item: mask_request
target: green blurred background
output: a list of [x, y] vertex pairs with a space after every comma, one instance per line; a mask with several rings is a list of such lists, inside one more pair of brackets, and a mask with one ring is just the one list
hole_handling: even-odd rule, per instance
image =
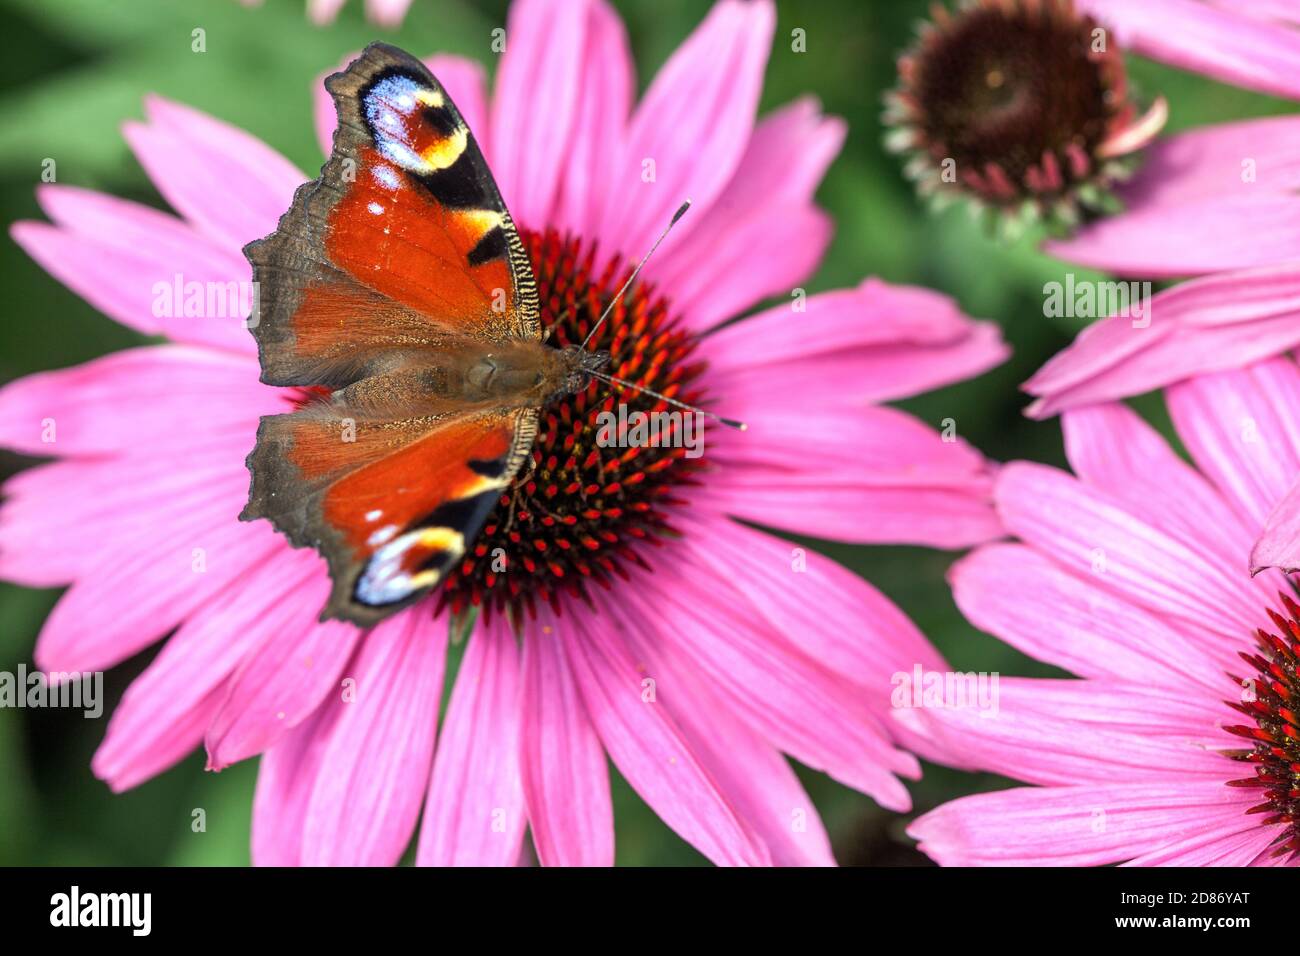
[[[60, 181], [164, 206], [121, 139], [120, 122], [141, 116], [141, 96], [156, 91], [248, 129], [314, 174], [321, 161], [311, 123], [309, 86], [315, 76], [373, 39], [384, 38], [420, 55], [447, 50], [491, 63], [490, 30], [504, 23], [508, 0], [417, 0], [401, 29], [387, 32], [364, 21], [360, 0], [350, 0], [336, 24], [318, 29], [305, 19], [302, 0], [269, 0], [250, 10], [231, 0], [0, 0], [0, 207], [5, 222], [40, 216], [33, 197], [44, 157], [56, 158]], [[1017, 385], [1072, 338], [1082, 320], [1043, 318], [1043, 283], [1062, 278], [1063, 266], [1037, 252], [1032, 235], [1013, 247], [996, 243], [960, 209], [928, 218], [881, 143], [880, 100], [893, 81], [893, 57], [907, 45], [930, 0], [778, 0], [779, 22], [762, 104], [765, 111], [809, 91], [849, 122], [849, 138], [818, 196], [837, 221], [836, 239], [809, 290], [852, 285], [868, 274], [933, 287], [954, 296], [969, 314], [998, 320], [1016, 351], [1010, 362], [982, 378], [910, 401], [905, 406], [932, 424], [953, 416], [962, 435], [994, 458], [1063, 462], [1057, 424], [1026, 421]], [[88, 770], [106, 723], [55, 710], [0, 710], [0, 864], [246, 865], [254, 761], [207, 775], [200, 754], [126, 795], [114, 796]], [[0, 244], [6, 315], [0, 323], [0, 381], [74, 364], [139, 342], [138, 337], [101, 316], [35, 265], [6, 237]], [[854, 548], [809, 542], [854, 568], [898, 602], [959, 669], [1042, 675], [1050, 671], [974, 630], [957, 613], [943, 578], [954, 555], [910, 548]], [[908, 820], [815, 773], [803, 774], [843, 864], [910, 865], [925, 863], [903, 832]], [[1286, 111], [1289, 105], [1132, 59], [1131, 73], [1143, 95], [1165, 94], [1171, 102], [1171, 129]], [[708, 9], [706, 0], [613, 0], [628, 25], [641, 87]], [[616, 778], [617, 862], [639, 866], [703, 862]], [[35, 592], [0, 584], [0, 671], [29, 665], [36, 634], [59, 592]], [[1005, 781], [927, 766], [924, 780], [912, 786], [917, 814], [955, 796], [1005, 785]], [[153, 655], [150, 650], [105, 675], [108, 710]], [[806, 30], [808, 54], [791, 53], [788, 37], [795, 26]], [[32, 463], [0, 451], [0, 477]], [[207, 53], [191, 53], [191, 30], [206, 30]], [[207, 811], [207, 832], [191, 833], [191, 811]], [[1148, 399], [1138, 405], [1165, 428], [1159, 403]]]

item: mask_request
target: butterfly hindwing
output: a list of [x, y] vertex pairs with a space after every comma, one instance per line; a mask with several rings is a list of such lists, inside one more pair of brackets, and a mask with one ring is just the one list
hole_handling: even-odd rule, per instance
[[334, 587], [323, 615], [371, 625], [435, 587], [462, 558], [529, 452], [537, 426], [538, 411], [528, 403], [502, 407], [465, 398], [465, 372], [478, 356], [508, 353], [512, 342], [540, 340], [536, 287], [526, 252], [471, 133], [443, 88], [418, 60], [390, 46], [373, 44], [345, 70], [325, 81], [340, 118], [332, 152], [318, 179], [299, 188], [274, 233], [245, 247], [260, 294], [260, 311], [252, 327], [266, 384], [307, 388], [299, 410], [262, 419], [248, 464], [253, 480], [243, 519], [266, 518], [297, 547], [314, 547], [327, 559]]
[[406, 605], [443, 580], [462, 558], [527, 455], [536, 431], [537, 410], [529, 408], [431, 416], [416, 422], [357, 421], [326, 405], [261, 419], [257, 445], [248, 462], [255, 478], [243, 519], [267, 518], [297, 546], [315, 547], [326, 557], [334, 586], [323, 615], [370, 625]]

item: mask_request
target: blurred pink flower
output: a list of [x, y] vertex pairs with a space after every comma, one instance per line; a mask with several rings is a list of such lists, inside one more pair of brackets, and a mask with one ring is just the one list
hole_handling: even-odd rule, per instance
[[[264, 522], [238, 523], [249, 480], [243, 464], [260, 415], [285, 409], [288, 393], [259, 384], [254, 342], [241, 321], [168, 317], [151, 308], [157, 283], [248, 281], [242, 245], [271, 231], [304, 174], [250, 135], [175, 103], [149, 98], [146, 123], [126, 125], [128, 143], [178, 216], [64, 185], [41, 188], [38, 199], [54, 223], [17, 223], [13, 237], [50, 272], [116, 321], [172, 342], [123, 351], [72, 369], [35, 375], [0, 390], [0, 441], [20, 451], [59, 458], [11, 480], [0, 516], [0, 575], [34, 587], [70, 585], [41, 632], [35, 659], [49, 671], [108, 668], [171, 633], [160, 653], [126, 693], [92, 766], [116, 791], [136, 786], [204, 743], [214, 768], [262, 753], [253, 820], [253, 860], [273, 864], [396, 863], [424, 806], [418, 863], [513, 864], [528, 826], [543, 864], [611, 864], [615, 853], [606, 756], [668, 825], [715, 863], [833, 863], [827, 835], [782, 751], [900, 811], [910, 803], [898, 776], [919, 773], [885, 718], [889, 674], [901, 668], [943, 666], [938, 654], [895, 606], [855, 574], [732, 518], [839, 540], [965, 546], [997, 536], [989, 467], [974, 450], [880, 404], [975, 374], [1007, 354], [994, 325], [970, 321], [944, 296], [876, 281], [776, 306], [697, 341], [709, 395], [752, 426], [744, 435], [711, 436], [708, 482], [673, 490], [686, 507], [668, 506], [681, 537], [619, 543], [654, 570], [556, 610], [543, 603], [519, 641], [497, 616], [470, 636], [435, 746], [449, 624], [424, 603], [364, 634], [348, 624], [316, 622], [329, 582], [316, 554], [294, 550]], [[490, 101], [479, 64], [442, 56], [432, 64], [477, 135], [515, 219], [533, 236], [549, 227], [639, 255], [685, 195], [696, 205], [645, 273], [693, 337], [808, 278], [830, 236], [830, 222], [811, 200], [845, 128], [805, 99], [754, 120], [775, 18], [772, 3], [721, 2], [671, 57], [633, 109], [634, 75], [622, 24], [603, 2], [518, 2], [510, 12], [510, 42]], [[656, 181], [641, 181], [642, 157], [657, 159]], [[339, 699], [344, 679], [356, 700]]]
[[[1300, 474], [1300, 369], [1288, 358], [1274, 358], [1246, 369], [1210, 374], [1173, 385], [1164, 392], [1174, 427], [1196, 466], [1190, 466], [1148, 425], [1123, 403], [1068, 410], [1061, 418], [1072, 474], [1026, 461], [1003, 466], [996, 483], [996, 507], [1016, 542], [985, 545], [957, 563], [950, 574], [956, 602], [970, 621], [1034, 658], [1076, 673], [1082, 680], [1001, 678], [995, 717], [966, 709], [899, 712], [918, 721], [966, 765], [1038, 785], [960, 798], [923, 815], [908, 830], [932, 858], [949, 865], [1249, 865], [1294, 865], [1300, 841], [1293, 769], [1300, 756], [1300, 736], [1291, 707], [1300, 687], [1296, 669], [1300, 624], [1279, 594], [1294, 594], [1291, 580], [1276, 570], [1251, 578], [1245, 571], [1246, 555], [1270, 510]], [[1257, 628], [1281, 639], [1257, 644]]]
[[[400, 26], [413, 0], [364, 0], [366, 14], [368, 19], [377, 24], [387, 27], [395, 27]], [[308, 0], [308, 15], [315, 23], [323, 25], [331, 23], [347, 0]]]
[[[364, 0], [365, 13], [370, 21], [385, 27], [395, 28], [401, 25], [413, 0]], [[307, 13], [311, 20], [319, 25], [325, 25], [334, 21], [347, 0], [307, 0]], [[260, 6], [263, 0], [239, 0], [246, 6]]]

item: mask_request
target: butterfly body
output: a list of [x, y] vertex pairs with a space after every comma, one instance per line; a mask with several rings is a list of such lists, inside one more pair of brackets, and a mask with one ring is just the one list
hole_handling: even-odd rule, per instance
[[553, 347], [542, 341], [535, 279], [526, 252], [472, 135], [441, 85], [418, 60], [388, 45], [372, 44], [347, 69], [326, 80], [340, 119], [332, 153], [317, 179], [300, 187], [274, 233], [244, 248], [260, 290], [261, 312], [251, 320], [265, 384], [304, 389], [301, 408], [262, 419], [248, 464], [252, 484], [242, 520], [267, 519], [297, 547], [313, 547], [326, 558], [334, 588], [322, 615], [371, 626], [430, 591], [456, 566], [521, 467], [534, 441], [540, 408], [586, 387], [608, 362], [608, 353]]
[[436, 350], [394, 351], [387, 356], [385, 366], [333, 392], [329, 401], [338, 408], [373, 414], [437, 412], [455, 408], [464, 411], [502, 407], [540, 407], [585, 388], [593, 371], [600, 371], [608, 361], [608, 352], [590, 352], [572, 347], [562, 350], [527, 341], [491, 344], [465, 339]]

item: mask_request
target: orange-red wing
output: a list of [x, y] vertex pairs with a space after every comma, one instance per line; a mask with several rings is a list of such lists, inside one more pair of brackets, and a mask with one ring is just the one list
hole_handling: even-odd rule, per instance
[[254, 334], [258, 341], [265, 383], [278, 385], [343, 385], [355, 379], [388, 348], [444, 348], [458, 335], [496, 340], [539, 337], [537, 292], [529, 260], [476, 142], [444, 89], [418, 60], [389, 45], [373, 44], [344, 71], [326, 79], [340, 120], [331, 155], [317, 180], [302, 186], [273, 234], [244, 248], [260, 292]]
[[254, 483], [243, 519], [267, 518], [297, 546], [312, 546], [326, 556], [335, 588], [323, 615], [369, 626], [435, 587], [457, 563], [514, 476], [532, 443], [538, 414], [531, 409], [441, 415], [401, 422], [359, 421], [328, 405], [262, 419], [256, 447], [248, 460]]

